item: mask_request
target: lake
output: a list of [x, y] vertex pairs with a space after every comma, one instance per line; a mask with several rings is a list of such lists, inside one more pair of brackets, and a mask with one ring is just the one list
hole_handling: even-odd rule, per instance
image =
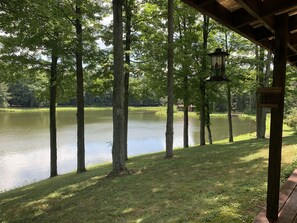
[[[49, 126], [49, 116], [48, 112], [0, 112], [0, 140], [1, 144], [0, 151], [0, 191], [4, 191], [44, 179], [48, 178], [50, 173], [50, 169]], [[141, 154], [163, 151], [165, 147], [165, 139], [166, 117], [156, 117], [152, 111], [131, 111], [129, 115], [128, 150], [128, 155], [133, 156]], [[112, 124], [112, 110], [85, 110], [85, 133], [86, 165], [88, 166], [102, 163], [111, 162]], [[73, 109], [72, 111], [57, 111], [58, 170], [59, 175], [76, 170], [76, 113]], [[213, 136], [213, 140], [223, 139], [228, 137], [228, 127], [227, 118], [211, 118], [212, 123], [211, 127]], [[234, 136], [255, 131], [255, 121], [248, 119], [240, 119], [234, 116], [233, 121], [233, 126]], [[198, 118], [189, 118], [189, 141], [190, 145], [195, 145], [199, 144], [199, 122]], [[174, 147], [182, 147], [183, 143], [183, 118], [175, 118], [174, 129]]]

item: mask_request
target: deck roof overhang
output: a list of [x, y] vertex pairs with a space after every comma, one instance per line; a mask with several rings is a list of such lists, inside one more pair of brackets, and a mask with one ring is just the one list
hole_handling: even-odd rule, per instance
[[276, 27], [274, 17], [281, 14], [287, 13], [289, 16], [289, 23], [288, 28], [289, 38], [287, 55], [287, 59], [292, 65], [297, 66], [297, 0], [181, 0], [184, 2], [193, 7], [203, 14], [207, 15], [227, 27], [268, 50], [273, 50], [275, 30]]

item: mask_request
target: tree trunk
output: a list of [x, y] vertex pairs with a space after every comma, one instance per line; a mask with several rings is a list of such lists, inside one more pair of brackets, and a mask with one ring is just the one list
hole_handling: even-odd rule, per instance
[[208, 133], [209, 139], [209, 144], [210, 144], [214, 143], [212, 141], [212, 135], [210, 125], [210, 115], [209, 102], [207, 101], [205, 105], [206, 115], [206, 125]]
[[[268, 85], [268, 77], [270, 68], [271, 58], [271, 53], [268, 54], [268, 56], [266, 64], [266, 71], [264, 74], [264, 49], [262, 49], [261, 48], [260, 53], [256, 54], [256, 58], [257, 58], [259, 62], [257, 71], [257, 80], [260, 86], [265, 87], [269, 86]], [[266, 108], [262, 108], [257, 106], [256, 119], [256, 129], [257, 127], [256, 134], [258, 139], [261, 138], [265, 138], [266, 128], [266, 114], [267, 110]]]
[[[228, 118], [229, 134], [229, 142], [233, 142], [233, 132], [232, 117], [232, 113], [231, 115], [232, 111], [231, 90], [231, 86], [229, 83], [227, 86], [227, 92], [228, 108]], [[225, 33], [225, 43], [226, 51], [229, 52], [228, 41], [228, 35], [226, 30]]]
[[124, 129], [124, 141], [124, 152], [125, 160], [128, 160], [128, 118], [129, 90], [129, 83], [130, 69], [131, 61], [130, 57], [131, 41], [131, 30], [132, 22], [131, 24], [132, 14], [131, 9], [132, 0], [126, 0], [125, 3], [125, 7], [126, 25], [125, 29], [126, 33], [125, 48], [125, 62], [126, 66], [125, 75], [125, 85], [124, 106], [124, 114], [125, 112], [124, 119]]
[[[269, 77], [271, 72], [270, 67], [272, 59], [272, 52], [270, 51], [268, 51], [266, 62], [266, 69], [264, 77], [263, 84], [264, 87], [268, 87], [269, 85]], [[259, 132], [260, 132], [259, 135], [260, 138], [265, 138], [266, 132], [266, 122], [267, 108], [262, 108], [261, 111], [260, 127]]]
[[[205, 113], [205, 105], [206, 92], [205, 87], [206, 89], [205, 83], [203, 75], [202, 77], [200, 77], [200, 123], [200, 146], [202, 146], [206, 145], [205, 140], [205, 118], [206, 120]], [[204, 18], [203, 33], [203, 48], [202, 67], [202, 73], [206, 73], [207, 67], [207, 62], [206, 58], [207, 54], [208, 36], [209, 30], [209, 17], [204, 15], [203, 18]]]
[[167, 111], [166, 135], [166, 151], [165, 158], [169, 158], [173, 157], [173, 133], [174, 135], [173, 128], [173, 7], [174, 1], [172, 0], [168, 0], [168, 63], [167, 84], [167, 92], [168, 96]]
[[184, 144], [184, 148], [188, 148], [189, 147], [188, 136], [188, 131], [189, 121], [188, 114], [189, 100], [188, 83], [188, 74], [186, 73], [184, 74], [183, 83], [183, 87], [184, 85], [183, 91], [184, 95], [183, 93], [184, 110], [184, 129], [183, 134]]
[[124, 68], [124, 61], [123, 57], [124, 53], [123, 46], [123, 29], [122, 6], [122, 0], [113, 0], [113, 28], [114, 60], [114, 72], [113, 95], [113, 136], [112, 155], [113, 167], [112, 174], [116, 175], [125, 170], [124, 140], [125, 136], [124, 132], [125, 127], [124, 116], [124, 96], [125, 90], [124, 85], [125, 81]]
[[231, 91], [230, 87], [231, 89], [230, 85], [227, 86], [227, 90], [228, 106], [228, 116], [229, 132], [229, 142], [233, 142], [233, 133], [232, 118], [232, 110], [231, 95]]
[[50, 75], [51, 73], [50, 80], [50, 160], [51, 166], [50, 173], [50, 177], [58, 176], [57, 171], [57, 141], [56, 120], [56, 101], [57, 81], [57, 69], [58, 57], [56, 54], [56, 49], [53, 49], [52, 55], [51, 58], [51, 66]]
[[202, 146], [206, 145], [205, 140], [205, 86], [206, 88], [205, 83], [203, 78], [200, 78], [200, 146]]
[[81, 14], [81, 10], [79, 5], [76, 5], [76, 13], [77, 17], [75, 21], [75, 25], [77, 38], [76, 49], [76, 70], [77, 86], [76, 90], [77, 106], [77, 158], [77, 171], [78, 173], [86, 171], [85, 164], [85, 152], [84, 129], [84, 89], [83, 82], [84, 84], [83, 77], [83, 55], [82, 57], [83, 50], [82, 33]]

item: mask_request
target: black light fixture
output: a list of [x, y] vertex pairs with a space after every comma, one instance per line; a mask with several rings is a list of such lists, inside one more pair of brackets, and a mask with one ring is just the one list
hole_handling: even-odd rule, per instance
[[225, 75], [225, 58], [230, 54], [221, 50], [223, 49], [220, 48], [216, 48], [215, 52], [207, 54], [211, 57], [211, 76], [207, 78], [206, 77], [206, 81], [230, 81]]

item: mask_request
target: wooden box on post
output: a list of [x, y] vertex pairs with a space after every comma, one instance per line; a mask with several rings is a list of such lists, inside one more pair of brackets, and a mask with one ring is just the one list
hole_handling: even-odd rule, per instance
[[282, 89], [281, 87], [262, 87], [257, 89], [258, 105], [259, 107], [272, 108], [278, 108], [281, 101], [281, 97]]

